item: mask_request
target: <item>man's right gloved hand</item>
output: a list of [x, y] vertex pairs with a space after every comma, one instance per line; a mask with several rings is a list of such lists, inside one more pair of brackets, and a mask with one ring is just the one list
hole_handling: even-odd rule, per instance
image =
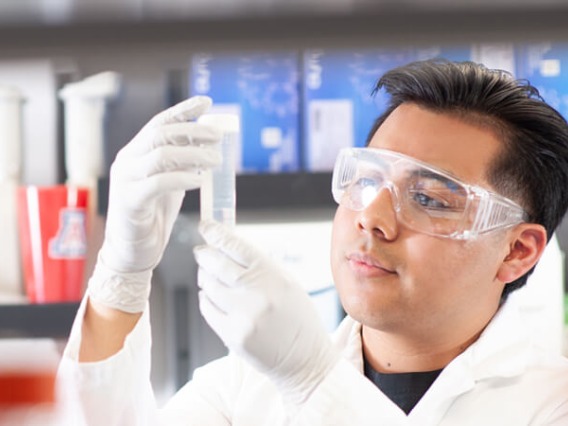
[[206, 321], [232, 351], [273, 381], [286, 401], [297, 406], [308, 399], [311, 394], [335, 366], [339, 358], [316, 310], [304, 288], [275, 262], [258, 248], [249, 243], [228, 226], [211, 221], [201, 222], [199, 230], [207, 244], [193, 249], [199, 268], [198, 280], [201, 312]]
[[140, 131], [117, 155], [110, 172], [109, 202], [104, 242], [100, 251], [94, 273], [89, 282], [89, 295], [92, 299], [109, 307], [132, 313], [143, 311], [149, 295], [151, 274], [161, 259], [183, 200], [185, 191], [197, 188], [201, 185], [202, 172], [219, 164], [221, 160], [219, 152], [214, 146], [220, 139], [220, 134], [216, 129], [193, 121], [211, 107], [211, 98], [198, 96], [182, 102], [154, 116]]

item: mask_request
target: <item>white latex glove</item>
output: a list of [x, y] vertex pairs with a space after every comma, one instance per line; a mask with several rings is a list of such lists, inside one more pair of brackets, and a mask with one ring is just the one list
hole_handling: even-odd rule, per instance
[[104, 242], [100, 251], [94, 273], [89, 283], [89, 296], [104, 305], [128, 312], [139, 312], [144, 310], [149, 295], [152, 270], [160, 261], [168, 241], [175, 220], [179, 212], [186, 190], [198, 188], [201, 183], [201, 172], [219, 164], [221, 160], [220, 155], [213, 145], [220, 140], [221, 135], [215, 128], [192, 121], [211, 107], [211, 98], [198, 96], [182, 102], [154, 116], [126, 146], [121, 149], [111, 167], [110, 178], [109, 201]]
[[234, 233], [231, 228], [212, 221], [201, 222], [199, 229], [207, 245], [196, 247], [194, 251], [199, 268], [198, 284], [200, 288], [200, 309], [205, 319], [230, 350], [242, 357], [258, 370], [271, 378], [287, 401], [298, 404], [304, 401], [334, 366], [338, 358], [327, 333], [308, 294], [284, 270], [253, 246]]

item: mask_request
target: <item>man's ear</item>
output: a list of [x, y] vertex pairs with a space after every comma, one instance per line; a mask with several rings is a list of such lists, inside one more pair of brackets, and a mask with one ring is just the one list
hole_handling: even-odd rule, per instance
[[508, 251], [497, 273], [497, 277], [501, 282], [508, 283], [512, 282], [522, 276], [527, 272], [537, 263], [545, 249], [547, 242], [547, 234], [545, 229], [542, 225], [529, 223], [524, 223], [517, 226], [512, 232]]

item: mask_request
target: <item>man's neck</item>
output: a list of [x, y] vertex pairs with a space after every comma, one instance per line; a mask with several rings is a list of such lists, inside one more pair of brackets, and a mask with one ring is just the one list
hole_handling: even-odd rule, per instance
[[364, 356], [372, 367], [378, 372], [387, 373], [422, 372], [442, 369], [477, 340], [482, 330], [478, 331], [464, 339], [441, 339], [435, 342], [432, 338], [411, 339], [373, 329], [363, 326], [362, 331], [362, 341]]

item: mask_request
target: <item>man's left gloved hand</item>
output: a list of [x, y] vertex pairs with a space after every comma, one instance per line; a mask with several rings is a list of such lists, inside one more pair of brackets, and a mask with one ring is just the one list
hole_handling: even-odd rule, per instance
[[298, 284], [279, 266], [256, 248], [241, 238], [230, 228], [215, 222], [201, 222], [199, 230], [207, 245], [198, 247], [194, 251], [199, 268], [200, 308], [205, 319], [230, 350], [243, 358], [259, 371], [269, 376], [288, 401], [299, 403], [305, 401], [336, 363], [338, 358], [330, 339], [312, 302], [303, 288]]

